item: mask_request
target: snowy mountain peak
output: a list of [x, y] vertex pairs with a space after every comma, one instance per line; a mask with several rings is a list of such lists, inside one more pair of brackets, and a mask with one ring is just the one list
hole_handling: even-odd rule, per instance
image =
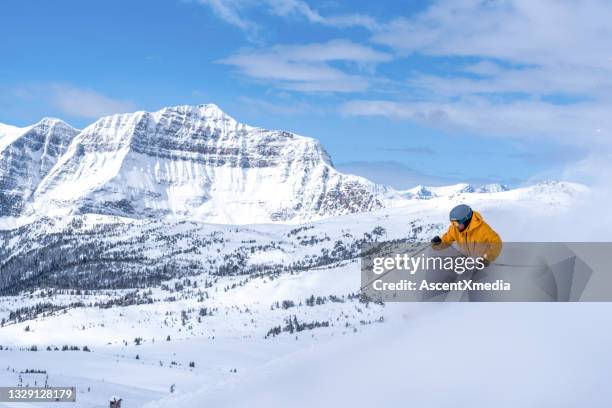
[[60, 119], [51, 117], [45, 117], [40, 120], [40, 121], [33, 125], [35, 127], [39, 126], [41, 127], [45, 126], [46, 127], [52, 127], [56, 126], [64, 128], [74, 129], [72, 126]]
[[0, 152], [1, 152], [25, 132], [29, 129], [29, 127], [23, 128], [18, 127], [0, 123]]
[[497, 183], [493, 183], [484, 185], [478, 187], [475, 191], [479, 193], [496, 193], [500, 192], [509, 191], [509, 187], [503, 184]]
[[435, 187], [419, 185], [411, 189], [398, 192], [400, 196], [406, 199], [429, 199], [437, 197], [453, 197], [459, 194], [464, 194], [475, 193], [479, 194], [490, 193], [500, 193], [510, 191], [509, 187], [500, 183], [487, 184], [477, 187], [467, 183], [460, 183], [452, 185]]
[[430, 188], [422, 185], [417, 185], [417, 186], [411, 189], [406, 191], [407, 198], [428, 198], [433, 196], [433, 194]]
[[156, 112], [152, 113], [156, 118], [156, 119], [163, 116], [172, 116], [174, 115], [179, 116], [192, 117], [206, 120], [212, 123], [218, 123], [218, 122], [230, 124], [236, 124], [237, 121], [214, 104], [201, 104], [199, 105], [180, 105], [172, 107], [166, 107]]
[[465, 183], [458, 183], [458, 184], [446, 186], [436, 187], [419, 185], [411, 189], [400, 192], [402, 196], [408, 199], [427, 199], [435, 197], [447, 196], [451, 196], [455, 194], [468, 193], [476, 192], [476, 189], [472, 185]]
[[59, 119], [45, 118], [31, 126], [20, 128], [3, 125], [0, 129], [0, 216], [17, 216], [22, 214], [26, 206], [30, 202], [37, 187], [48, 175], [59, 159], [64, 153], [78, 131]]
[[562, 194], [573, 196], [580, 194], [587, 193], [591, 190], [584, 185], [576, 183], [571, 182], [559, 181], [543, 181], [524, 189], [529, 190], [537, 194], [547, 193]]

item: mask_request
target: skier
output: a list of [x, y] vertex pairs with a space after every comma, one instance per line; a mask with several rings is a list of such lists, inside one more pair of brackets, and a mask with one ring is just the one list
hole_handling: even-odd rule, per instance
[[502, 247], [502, 242], [499, 236], [484, 220], [480, 213], [471, 209], [468, 205], [462, 204], [452, 208], [449, 216], [451, 223], [447, 231], [442, 237], [436, 236], [431, 240], [433, 249], [444, 249], [456, 242], [459, 250], [463, 255], [471, 257], [482, 257], [485, 265], [487, 266], [494, 261], [501, 251]]

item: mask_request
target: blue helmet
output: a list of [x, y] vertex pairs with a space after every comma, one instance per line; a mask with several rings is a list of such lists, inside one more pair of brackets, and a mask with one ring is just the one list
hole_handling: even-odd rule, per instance
[[449, 215], [450, 220], [459, 222], [460, 224], [464, 224], [471, 219], [473, 212], [469, 206], [464, 204], [460, 204], [452, 209]]

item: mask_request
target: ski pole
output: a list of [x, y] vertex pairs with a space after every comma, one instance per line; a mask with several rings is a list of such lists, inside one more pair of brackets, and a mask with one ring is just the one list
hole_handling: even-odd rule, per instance
[[538, 265], [519, 264], [513, 264], [499, 263], [493, 262], [495, 263], [491, 263], [491, 265], [506, 267], [514, 267], [518, 268], [523, 267], [527, 268], [528, 267], [535, 267]]

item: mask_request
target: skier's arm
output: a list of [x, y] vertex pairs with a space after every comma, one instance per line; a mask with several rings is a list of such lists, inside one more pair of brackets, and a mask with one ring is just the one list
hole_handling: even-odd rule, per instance
[[454, 234], [453, 231], [453, 226], [451, 225], [448, 229], [446, 233], [442, 235], [441, 240], [441, 242], [434, 245], [433, 248], [437, 250], [445, 249], [446, 248], [450, 246], [455, 240]]
[[488, 247], [483, 256], [488, 262], [493, 262], [499, 255], [502, 249], [502, 243], [501, 239], [497, 233], [491, 228], [487, 225], [488, 229], [486, 233], [486, 240], [489, 244]]

